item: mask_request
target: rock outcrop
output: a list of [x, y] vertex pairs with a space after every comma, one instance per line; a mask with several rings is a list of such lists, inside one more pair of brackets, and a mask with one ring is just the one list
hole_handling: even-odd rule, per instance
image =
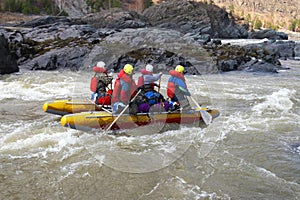
[[17, 65], [17, 57], [10, 51], [8, 41], [3, 34], [0, 33], [0, 74], [7, 74], [20, 71]]
[[233, 18], [224, 10], [212, 4], [199, 3], [191, 1], [175, 1], [171, 3], [161, 3], [155, 6], [153, 6], [144, 11], [144, 15], [150, 20], [153, 26], [177, 30], [183, 33], [189, 33], [201, 35], [209, 35], [213, 38], [247, 38], [248, 34], [247, 30], [243, 27], [236, 24]]
[[260, 20], [265, 26], [272, 25], [277, 25], [281, 28], [288, 29], [292, 21], [296, 19], [300, 19], [300, 0], [267, 0], [269, 1], [261, 0], [213, 0], [195, 0], [200, 1], [212, 2], [220, 7], [224, 8], [228, 11], [249, 21], [253, 22], [256, 20]]
[[[295, 50], [297, 46], [293, 43], [270, 40], [262, 44], [244, 46], [224, 45], [217, 39], [210, 40], [215, 36], [229, 38], [240, 38], [246, 37], [245, 30], [240, 26], [235, 24], [228, 14], [215, 6], [196, 2], [178, 1], [174, 3], [163, 3], [148, 9], [143, 15], [132, 11], [112, 10], [99, 13], [82, 18], [59, 17], [49, 16], [39, 18], [29, 22], [18, 24], [23, 27], [1, 29], [8, 39], [10, 50], [15, 52], [19, 68], [33, 70], [54, 70], [58, 69], [85, 70], [100, 60], [106, 61], [108, 69], [117, 71], [126, 63], [131, 63], [137, 68], [143, 68], [148, 62], [157, 65], [165, 72], [179, 64], [186, 66], [188, 73], [195, 74], [215, 73], [221, 71], [243, 70], [254, 71], [267, 71], [274, 72], [281, 67], [278, 59], [292, 58], [296, 56]], [[151, 13], [161, 11], [156, 16]], [[249, 69], [254, 63], [256, 68]]]

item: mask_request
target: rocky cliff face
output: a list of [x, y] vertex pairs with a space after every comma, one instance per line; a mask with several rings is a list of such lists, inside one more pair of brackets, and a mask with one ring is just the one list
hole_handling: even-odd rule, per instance
[[[117, 71], [126, 63], [132, 63], [138, 69], [149, 63], [159, 66], [159, 70], [167, 72], [178, 64], [185, 66], [189, 74], [197, 74], [214, 73], [221, 71], [242, 70], [253, 71], [275, 72], [280, 66], [278, 59], [296, 57], [296, 42], [275, 42], [279, 39], [287, 39], [283, 33], [272, 32], [263, 30], [263, 32], [251, 32], [251, 38], [270, 38], [271, 40], [261, 45], [255, 44], [254, 46], [244, 47], [225, 45], [218, 38], [246, 38], [248, 32], [241, 26], [237, 25], [230, 15], [222, 9], [214, 5], [189, 1], [165, 2], [149, 8], [141, 14], [135, 12], [118, 9], [105, 10], [79, 18], [51, 16], [44, 16], [28, 22], [22, 22], [13, 26], [0, 28], [4, 36], [0, 38], [0, 54], [0, 60], [6, 62], [0, 64], [0, 73], [10, 73], [16, 71], [12, 66], [16, 66], [16, 63], [8, 63], [16, 56], [15, 61], [21, 69], [38, 70], [53, 70], [60, 69], [85, 70], [100, 60], [106, 61], [107, 69]], [[7, 71], [9, 65], [12, 71]], [[1, 72], [1, 68], [7, 70]]]
[[247, 20], [254, 21], [257, 19], [261, 20], [263, 24], [261, 25], [267, 25], [267, 23], [271, 23], [273, 25], [277, 25], [281, 28], [286, 28], [287, 30], [291, 23], [290, 21], [293, 20], [300, 19], [300, 0], [267, 0], [269, 1], [261, 0], [195, 0], [200, 1], [210, 2], [222, 7], [226, 8], [226, 10], [238, 16], [243, 17]]
[[17, 65], [17, 58], [11, 51], [10, 53], [8, 41], [2, 33], [0, 33], [0, 74], [6, 74], [20, 71]]
[[208, 35], [215, 38], [247, 38], [248, 34], [247, 30], [243, 27], [239, 26], [235, 24], [234, 19], [231, 18], [226, 11], [218, 7], [218, 6], [201, 3], [190, 1], [175, 1], [171, 3], [162, 3], [156, 6], [153, 6], [145, 10], [143, 14], [149, 19], [153, 25], [163, 28], [169, 28], [173, 29], [178, 30], [183, 33], [196, 33], [201, 36]]
[[60, 7], [71, 17], [76, 17], [83, 16], [89, 13], [90, 11], [90, 9], [86, 3], [86, 0], [71, 0], [73, 1], [65, 0], [66, 1], [61, 0], [57, 0], [55, 1], [58, 6], [59, 7]]

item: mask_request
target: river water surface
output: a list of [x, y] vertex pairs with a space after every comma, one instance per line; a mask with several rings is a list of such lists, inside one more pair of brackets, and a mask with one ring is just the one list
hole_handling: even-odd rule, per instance
[[[22, 72], [18, 74], [4, 75], [0, 76], [0, 199], [168, 199], [300, 199], [300, 62], [290, 60], [281, 62], [292, 69], [273, 74], [260, 74], [240, 72], [198, 76], [187, 76], [188, 85], [194, 98], [204, 106], [221, 110], [221, 115], [207, 128], [181, 126], [178, 130], [171, 130], [158, 134], [159, 126], [126, 131], [130, 136], [113, 136], [98, 130], [87, 132], [61, 127], [59, 116], [42, 112], [42, 106], [44, 102], [60, 98], [85, 98], [89, 96], [89, 82], [92, 72], [55, 71], [51, 72], [41, 71]], [[165, 86], [169, 75], [164, 75], [160, 85]], [[165, 87], [161, 91], [165, 95]]]

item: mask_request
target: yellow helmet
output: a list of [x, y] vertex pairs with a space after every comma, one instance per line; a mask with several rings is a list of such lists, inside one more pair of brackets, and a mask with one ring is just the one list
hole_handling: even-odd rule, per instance
[[175, 71], [182, 73], [184, 72], [184, 67], [181, 65], [177, 65], [175, 69]]
[[125, 73], [130, 74], [132, 74], [133, 70], [133, 66], [130, 64], [126, 64], [123, 69]]

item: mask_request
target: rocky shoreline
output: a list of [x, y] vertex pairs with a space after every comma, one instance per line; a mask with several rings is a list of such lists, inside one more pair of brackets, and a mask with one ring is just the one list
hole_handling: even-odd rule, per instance
[[[163, 3], [149, 8], [141, 14], [117, 9], [107, 10], [100, 13], [90, 14], [83, 18], [74, 18], [51, 16], [43, 16], [27, 22], [13, 24], [9, 27], [5, 24], [0, 25], [0, 74], [12, 73], [21, 70], [56, 70], [60, 69], [81, 70], [89, 70], [98, 60], [106, 61], [108, 69], [116, 72], [126, 63], [132, 63], [138, 69], [144, 67], [147, 62], [157, 66], [157, 70], [166, 73], [177, 64], [185, 65], [188, 74], [205, 74], [238, 70], [276, 73], [278, 69], [283, 69], [278, 59], [294, 59], [300, 55], [300, 44], [294, 41], [289, 40], [286, 33], [269, 30], [262, 30], [254, 32], [248, 32], [245, 26], [238, 25], [227, 12], [215, 5], [184, 1], [173, 3]], [[222, 44], [221, 39], [262, 39], [268, 38], [259, 44], [240, 45]]]

